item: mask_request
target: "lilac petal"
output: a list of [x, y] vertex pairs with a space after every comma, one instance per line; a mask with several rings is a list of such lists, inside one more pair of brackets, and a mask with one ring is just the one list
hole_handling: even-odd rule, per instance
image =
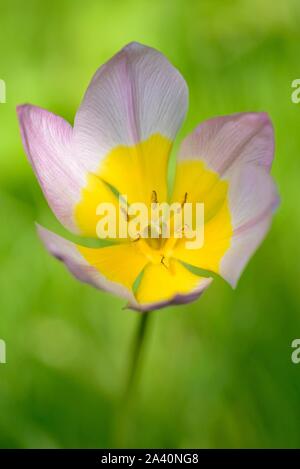
[[68, 269], [79, 281], [90, 284], [96, 288], [112, 293], [120, 297], [125, 299], [134, 305], [136, 305], [136, 301], [132, 292], [132, 290], [119, 283], [115, 282], [109, 280], [94, 267], [88, 263], [78, 250], [75, 244], [38, 225], [37, 226], [38, 234], [49, 253], [65, 264]]
[[169, 263], [168, 267], [162, 264], [148, 264], [145, 268], [135, 295], [136, 300], [138, 304], [134, 305], [129, 302], [128, 307], [137, 310], [144, 312], [162, 308], [171, 305], [185, 304], [196, 300], [206, 289], [212, 283], [212, 278], [200, 277], [192, 273], [178, 261], [171, 259]]
[[130, 309], [135, 310], [141, 312], [148, 312], [164, 308], [170, 306], [187, 304], [193, 302], [199, 298], [210, 285], [213, 280], [211, 277], [207, 278], [199, 277], [199, 283], [197, 287], [193, 290], [186, 294], [178, 294], [174, 295], [171, 299], [164, 301], [159, 301], [151, 303], [143, 304], [136, 302], [129, 302], [127, 306]]
[[73, 232], [77, 232], [73, 217], [73, 208], [80, 196], [80, 190], [84, 183], [84, 174], [76, 161], [73, 157], [72, 146], [72, 126], [62, 118], [36, 106], [26, 105], [22, 105], [17, 108], [23, 144], [28, 158], [31, 164], [46, 198], [51, 208], [61, 223]]
[[159, 309], [171, 305], [184, 304], [193, 301], [201, 295], [210, 284], [212, 280], [211, 278], [203, 278], [199, 277], [199, 282], [192, 290], [185, 294], [177, 294], [166, 301], [158, 301], [154, 303], [142, 304], [138, 303], [134, 295], [132, 290], [119, 283], [108, 280], [100, 271], [93, 266], [84, 258], [75, 244], [38, 225], [37, 226], [38, 234], [46, 248], [52, 256], [63, 262], [71, 273], [80, 281], [91, 285], [97, 288], [113, 294], [125, 299], [128, 303], [127, 307], [134, 310], [141, 312], [149, 311], [155, 309]]
[[266, 113], [243, 113], [219, 117], [208, 120], [199, 126], [183, 141], [179, 153], [178, 161], [185, 161], [202, 160], [208, 168], [214, 171], [229, 184], [229, 204], [233, 234], [230, 247], [221, 260], [219, 272], [231, 285], [235, 286], [246, 264], [265, 236], [271, 223], [271, 219], [278, 202], [277, 191], [272, 178], [269, 173], [273, 159], [274, 149], [274, 134], [272, 124]]
[[137, 43], [130, 43], [97, 71], [90, 84], [75, 118], [74, 131], [74, 136], [78, 153], [85, 161], [86, 167], [92, 171], [99, 168], [100, 161], [115, 147], [121, 145], [134, 145], [140, 141], [144, 141], [152, 135], [158, 133], [172, 140], [175, 136], [186, 114], [188, 99], [188, 90], [184, 80], [180, 74], [160, 52]]
[[255, 252], [265, 237], [270, 227], [272, 219], [272, 215], [270, 214], [250, 229], [233, 235], [232, 244], [228, 251], [225, 254], [221, 262], [220, 271], [221, 276], [234, 288], [235, 288], [240, 277], [243, 271], [254, 252]]
[[179, 160], [190, 160], [199, 159], [204, 161], [208, 167], [223, 176], [230, 169], [238, 164], [242, 164], [253, 163], [270, 170], [273, 158], [274, 150], [274, 134], [271, 121], [266, 113], [241, 113], [227, 116], [223, 116], [210, 119], [199, 125], [191, 134], [186, 137], [181, 146], [179, 153]]
[[272, 178], [267, 171], [254, 165], [249, 164], [237, 168], [233, 173], [230, 181], [229, 192], [229, 203], [233, 233], [230, 247], [223, 257], [220, 267], [220, 274], [233, 286], [235, 286], [245, 266], [252, 255], [264, 238], [270, 226], [273, 213], [278, 206], [279, 200], [276, 187]]

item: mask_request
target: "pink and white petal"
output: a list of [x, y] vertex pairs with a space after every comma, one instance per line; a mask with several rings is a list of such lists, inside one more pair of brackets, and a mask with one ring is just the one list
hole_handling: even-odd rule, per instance
[[229, 203], [233, 233], [230, 247], [223, 257], [220, 267], [220, 274], [233, 286], [235, 286], [242, 271], [248, 261], [265, 236], [271, 223], [272, 216], [279, 203], [279, 199], [276, 187], [272, 178], [267, 171], [254, 165], [248, 164], [248, 165], [237, 167], [233, 173], [230, 181], [229, 190]]
[[138, 43], [130, 43], [97, 71], [90, 84], [75, 118], [74, 129], [74, 136], [77, 150], [89, 171], [94, 171], [99, 168], [100, 163], [107, 154], [115, 147], [121, 145], [130, 146], [147, 139], [152, 135], [158, 133], [173, 140], [185, 116], [188, 102], [188, 91], [186, 83], [180, 74], [161, 53], [152, 48], [144, 46]]
[[270, 227], [272, 219], [272, 214], [264, 218], [250, 229], [248, 229], [243, 232], [238, 232], [233, 235], [230, 247], [223, 257], [220, 266], [220, 274], [234, 289], [246, 265], [265, 237]]
[[[68, 269], [79, 281], [90, 284], [96, 288], [106, 291], [125, 299], [137, 307], [137, 304], [131, 288], [120, 283], [110, 280], [93, 265], [87, 261], [86, 257], [80, 252], [82, 248], [46, 229], [39, 225], [37, 225], [38, 234], [49, 253], [65, 264]], [[101, 251], [100, 247], [97, 251]]]
[[210, 285], [214, 278], [199, 277], [199, 281], [198, 285], [194, 290], [189, 293], [185, 294], [176, 294], [168, 300], [162, 301], [164, 300], [151, 303], [142, 304], [137, 302], [129, 302], [127, 306], [130, 309], [141, 312], [148, 312], [153, 311], [164, 308], [170, 306], [187, 304], [195, 301], [199, 298]]
[[272, 123], [266, 113], [240, 113], [227, 116], [223, 116], [210, 119], [201, 124], [189, 135], [184, 140], [179, 151], [179, 160], [190, 160], [199, 159], [204, 161], [209, 168], [215, 171], [222, 176], [226, 176], [226, 172], [232, 169], [238, 164], [243, 164], [254, 163], [270, 171], [274, 153], [274, 135]]
[[170, 261], [168, 268], [161, 264], [148, 264], [145, 268], [139, 285], [135, 295], [136, 303], [128, 303], [128, 308], [144, 312], [159, 309], [172, 305], [176, 305], [185, 304], [196, 300], [206, 289], [211, 283], [213, 279], [211, 278], [200, 277], [192, 273], [179, 262], [174, 259]]
[[233, 229], [236, 234], [243, 232], [251, 228], [269, 215], [273, 213], [278, 204], [279, 199], [276, 186], [272, 177], [267, 171], [263, 170], [256, 166], [251, 165], [247, 165], [236, 168], [232, 175], [229, 186], [229, 204], [231, 215], [231, 221]]
[[22, 105], [17, 108], [23, 144], [28, 158], [31, 164], [46, 198], [50, 206], [54, 213], [64, 226], [75, 233], [77, 230], [73, 218], [73, 209], [80, 196], [80, 189], [84, 184], [84, 174], [74, 157], [72, 149], [72, 126], [62, 118], [52, 113], [38, 107], [30, 105]]

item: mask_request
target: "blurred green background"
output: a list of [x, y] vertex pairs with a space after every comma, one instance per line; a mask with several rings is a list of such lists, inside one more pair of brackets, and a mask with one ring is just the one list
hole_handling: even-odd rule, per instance
[[[93, 1], [53, 0], [49, 2], [0, 0], [0, 76], [7, 84], [7, 104], [0, 104], [0, 196], [1, 218], [0, 245], [0, 336], [7, 344], [7, 365], [0, 365], [0, 446], [26, 448], [111, 447], [300, 447], [300, 366], [291, 363], [291, 341], [300, 336], [299, 244], [300, 240], [300, 106], [291, 102], [291, 81], [300, 77], [300, 1], [247, 0], [237, 1], [137, 0]], [[242, 111], [267, 111], [273, 120], [276, 134], [276, 153], [273, 174], [278, 184], [282, 202], [268, 237], [249, 264], [235, 292], [223, 280], [217, 279], [201, 299], [186, 306], [168, 308], [153, 314], [144, 351], [144, 367], [126, 412], [121, 402], [132, 341], [139, 317], [136, 313], [122, 310], [123, 301], [75, 281], [62, 265], [48, 255], [37, 238], [34, 226], [36, 220], [59, 233], [64, 233], [47, 206], [21, 146], [15, 111], [16, 104], [28, 102], [50, 109], [72, 121], [83, 94], [96, 68], [132, 39], [158, 48], [180, 69], [190, 87], [190, 111], [179, 138], [208, 117]]]

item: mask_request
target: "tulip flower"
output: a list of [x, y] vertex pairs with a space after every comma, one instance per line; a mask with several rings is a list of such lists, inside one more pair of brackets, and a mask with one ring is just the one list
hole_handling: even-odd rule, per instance
[[[271, 121], [265, 113], [242, 113], [208, 119], [184, 139], [179, 149], [173, 193], [168, 200], [167, 174], [169, 157], [174, 139], [185, 117], [188, 105], [188, 88], [182, 76], [160, 52], [137, 43], [130, 43], [96, 71], [77, 112], [73, 127], [61, 117], [38, 107], [25, 104], [17, 108], [24, 148], [48, 203], [57, 218], [67, 229], [83, 238], [97, 238], [97, 225], [100, 217], [97, 208], [102, 201], [117, 207], [119, 194], [125, 194], [129, 205], [138, 201], [148, 206], [154, 202], [176, 202], [182, 205], [204, 203], [204, 244], [198, 249], [188, 249], [184, 237], [154, 238], [131, 237], [111, 239], [111, 245], [93, 248], [71, 242], [39, 226], [38, 231], [43, 243], [51, 254], [63, 262], [77, 279], [123, 298], [129, 308], [146, 313], [172, 304], [188, 303], [199, 297], [212, 282], [211, 273], [218, 274], [235, 287], [244, 267], [267, 233], [279, 198], [270, 172], [274, 150], [274, 139]], [[201, 268], [207, 275], [195, 275], [188, 266]], [[129, 217], [124, 209], [117, 217]]]
[[[75, 117], [73, 127], [61, 117], [35, 106], [22, 104], [17, 109], [25, 151], [51, 209], [65, 228], [83, 238], [99, 238], [104, 229], [102, 206], [115, 208], [113, 222], [121, 228], [125, 222], [132, 222], [132, 206], [140, 202], [147, 208], [166, 203], [177, 204], [180, 213], [190, 207], [192, 214], [196, 214], [199, 202], [204, 207], [201, 237], [197, 237], [198, 225], [194, 226], [193, 220], [178, 227], [175, 221], [175, 212], [167, 221], [160, 215], [149, 219], [136, 233], [128, 230], [123, 237], [118, 230], [111, 230], [108, 237], [111, 244], [104, 247], [86, 247], [83, 242], [75, 244], [40, 226], [38, 232], [47, 250], [64, 264], [77, 279], [123, 298], [129, 308], [145, 313], [173, 304], [189, 303], [199, 297], [212, 282], [211, 273], [218, 274], [235, 287], [244, 267], [267, 233], [278, 201], [277, 191], [270, 173], [274, 151], [273, 127], [267, 113], [242, 113], [213, 118], [202, 123], [184, 139], [179, 149], [173, 190], [170, 197], [167, 183], [168, 161], [174, 139], [185, 117], [188, 105], [188, 88], [182, 76], [160, 52], [137, 43], [131, 43], [125, 47], [95, 73]], [[148, 314], [143, 314], [136, 340], [129, 381], [129, 390], [134, 378], [140, 354]], [[165, 226], [173, 228], [168, 236], [162, 236]], [[200, 245], [187, 241], [194, 237], [203, 241]], [[201, 269], [202, 275], [193, 274], [191, 266]], [[120, 199], [127, 202], [120, 208]]]

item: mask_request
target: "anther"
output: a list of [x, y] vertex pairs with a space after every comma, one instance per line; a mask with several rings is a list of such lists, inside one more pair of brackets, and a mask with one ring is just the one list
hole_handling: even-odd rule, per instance
[[158, 201], [157, 196], [157, 192], [154, 190], [153, 189], [151, 196], [151, 202], [153, 203], [157, 203]]
[[123, 207], [121, 207], [121, 210], [126, 219], [127, 222], [129, 222], [130, 218], [127, 210]]
[[133, 242], [136, 242], [140, 240], [141, 238], [141, 237], [140, 233], [138, 233], [136, 238], [133, 239]]
[[184, 197], [182, 204], [183, 206], [187, 201], [188, 194], [186, 191]]

